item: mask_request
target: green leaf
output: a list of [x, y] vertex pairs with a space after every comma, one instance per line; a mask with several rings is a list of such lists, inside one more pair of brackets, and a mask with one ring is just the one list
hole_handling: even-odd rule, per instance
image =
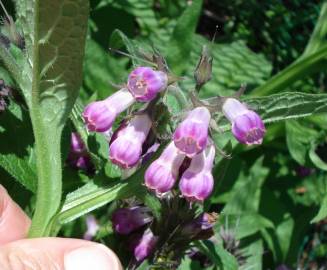
[[247, 84], [249, 88], [263, 84], [269, 77], [271, 73], [272, 66], [262, 54], [256, 54], [249, 49], [243, 41], [236, 41], [231, 43], [213, 44], [209, 44], [209, 41], [199, 35], [194, 35], [192, 52], [188, 61], [183, 61], [187, 63], [186, 79], [181, 82], [182, 88], [186, 90], [193, 89], [195, 84], [193, 77], [194, 70], [197, 64], [201, 51], [202, 45], [208, 45], [211, 49], [213, 60], [212, 79], [201, 89], [200, 94], [203, 97], [210, 97], [220, 95], [225, 96], [234, 94], [236, 90], [238, 90], [242, 84]]
[[5, 112], [0, 115], [0, 166], [4, 168], [7, 172], [26, 188], [32, 192], [36, 192], [36, 188], [37, 178], [35, 162], [35, 156], [33, 148], [33, 137], [31, 133], [31, 125], [30, 120], [26, 112], [13, 102], [12, 102]]
[[309, 155], [310, 159], [314, 165], [318, 168], [322, 170], [327, 171], [327, 163], [325, 162], [317, 155], [316, 150], [317, 145], [312, 141], [311, 143], [311, 147], [309, 151]]
[[311, 220], [311, 223], [315, 223], [320, 221], [326, 218], [327, 216], [327, 192], [326, 190], [326, 194], [324, 198], [318, 213], [314, 218], [314, 219]]
[[[269, 96], [264, 97], [250, 98], [246, 97], [243, 101], [248, 105], [248, 107], [256, 111], [261, 117], [265, 123], [271, 123], [284, 120], [300, 118], [327, 112], [327, 94], [309, 94], [297, 92], [283, 92], [285, 93], [276, 94]], [[222, 122], [219, 126], [223, 131], [227, 131], [231, 128], [230, 124], [226, 121], [222, 121]]]
[[263, 269], [262, 262], [263, 257], [264, 253], [263, 240], [259, 239], [251, 243], [246, 247], [242, 249], [242, 255], [246, 256], [246, 261], [244, 265], [242, 265], [242, 269], [260, 270]]
[[245, 98], [244, 100], [248, 106], [258, 112], [263, 119], [267, 123], [295, 118], [299, 118], [309, 116], [314, 114], [323, 113], [327, 112], [327, 94], [309, 94], [297, 92], [283, 92], [285, 93], [275, 94], [270, 96], [253, 98]]
[[51, 219], [59, 209], [61, 197], [62, 175], [60, 145], [61, 134], [67, 118], [76, 99], [82, 80], [82, 67], [87, 26], [89, 4], [87, 0], [80, 0], [76, 1], [68, 0], [55, 1], [47, 0], [41, 0], [29, 1], [17, 0], [17, 8], [23, 15], [19, 18], [27, 24], [23, 26], [24, 37], [27, 43], [26, 58], [25, 65], [22, 65], [23, 75], [29, 82], [23, 85], [23, 92], [32, 94], [30, 98], [26, 95], [33, 127], [37, 160], [38, 182], [36, 206], [29, 235], [33, 237], [45, 236], [49, 233], [47, 227]]
[[160, 222], [161, 218], [161, 203], [157, 197], [151, 193], [144, 187], [143, 188], [143, 192], [141, 192], [141, 187], [138, 195], [137, 193], [137, 196], [145, 205], [151, 209], [153, 214], [157, 221], [158, 222]]
[[313, 129], [305, 126], [299, 122], [294, 120], [286, 121], [286, 139], [288, 148], [293, 158], [301, 165], [305, 165], [307, 158], [308, 153], [311, 146], [311, 142], [317, 138], [318, 133]]
[[97, 99], [103, 99], [108, 97], [112, 93], [116, 90], [109, 83], [118, 83], [118, 84], [123, 82], [123, 76], [125, 72], [124, 63], [109, 55], [109, 51], [105, 51], [102, 47], [93, 40], [89, 39], [86, 44], [85, 58], [84, 65], [84, 83], [89, 89], [97, 94]]
[[114, 49], [118, 49], [124, 47], [128, 50], [129, 54], [133, 57], [131, 59], [134, 66], [140, 65], [145, 63], [139, 58], [139, 54], [142, 50], [139, 48], [139, 44], [133, 41], [127, 37], [124, 33], [117, 29], [112, 34], [110, 38], [110, 47]]
[[218, 269], [225, 270], [235, 270], [239, 269], [239, 267], [236, 258], [223, 248], [222, 244], [214, 244], [207, 240], [203, 240], [205, 241], [198, 241], [196, 242], [196, 246], [212, 260], [215, 265], [221, 267]]
[[166, 52], [168, 64], [172, 67], [174, 73], [178, 74], [182, 74], [190, 63], [184, 60], [189, 59], [192, 49], [193, 43], [193, 39], [201, 9], [202, 5], [202, 0], [194, 0], [191, 5], [187, 8], [179, 18], [175, 27], [170, 41]]
[[[229, 200], [223, 210], [223, 213], [227, 215], [231, 215], [257, 212], [259, 207], [260, 198], [261, 192], [261, 188], [269, 172], [268, 168], [263, 166], [263, 156], [255, 161], [254, 165], [250, 168], [248, 176], [243, 173], [242, 171], [240, 177], [233, 188], [233, 192]], [[251, 196], [248, 195], [251, 194]]]
[[122, 8], [127, 12], [133, 15], [134, 15], [135, 18], [139, 25], [140, 29], [144, 35], [156, 30], [159, 26], [153, 9], [154, 1], [152, 0], [124, 0], [122, 1], [115, 1], [118, 3], [113, 2], [114, 6], [116, 6]]
[[[105, 179], [98, 179], [102, 181], [96, 181], [87, 184], [83, 187], [73, 192], [68, 195], [60, 212], [53, 218], [51, 228], [52, 226], [52, 232], [57, 232], [58, 227], [98, 208], [115, 200], [126, 198], [133, 196], [143, 196], [144, 192], [144, 188], [141, 183], [143, 182], [145, 171], [151, 162], [151, 160], [130, 177], [124, 180], [117, 180], [109, 184], [103, 184]], [[164, 146], [161, 146], [157, 151], [152, 158], [152, 160], [156, 159], [162, 151]]]

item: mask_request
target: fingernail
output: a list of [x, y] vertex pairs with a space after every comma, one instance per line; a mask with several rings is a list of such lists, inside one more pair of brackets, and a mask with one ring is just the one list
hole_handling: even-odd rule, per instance
[[115, 270], [121, 270], [122, 268], [120, 263], [116, 255], [110, 250], [104, 246], [99, 244], [100, 245], [95, 245], [84, 247], [74, 250], [69, 253], [65, 255], [64, 262], [65, 270], [88, 270], [92, 269], [101, 270], [106, 270], [110, 269]]

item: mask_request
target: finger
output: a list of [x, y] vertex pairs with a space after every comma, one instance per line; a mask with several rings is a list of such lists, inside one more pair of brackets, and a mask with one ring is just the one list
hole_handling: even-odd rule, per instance
[[37, 239], [26, 239], [13, 242], [0, 247], [0, 261], [1, 269], [10, 270], [27, 270], [29, 269], [52, 270], [122, 270], [121, 265], [116, 255], [109, 249], [102, 245], [83, 240], [58, 238], [39, 238]]
[[0, 245], [2, 245], [12, 241], [24, 238], [27, 234], [28, 230], [30, 226], [30, 220], [20, 207], [12, 200], [5, 189], [0, 185]]

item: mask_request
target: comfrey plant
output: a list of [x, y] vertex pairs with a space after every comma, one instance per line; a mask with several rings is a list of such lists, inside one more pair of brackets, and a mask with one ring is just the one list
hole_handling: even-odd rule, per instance
[[[89, 24], [89, 1], [17, 0], [15, 4], [16, 16], [7, 14], [0, 32], [0, 92], [1, 140], [0, 163], [3, 186], [12, 187], [12, 179], [19, 181], [18, 190], [23, 187], [29, 190], [32, 199], [25, 204], [33, 220], [27, 237], [40, 237], [55, 236], [59, 233], [75, 237], [81, 229], [78, 218], [97, 210], [96, 219], [88, 215], [84, 239], [100, 239], [117, 253], [124, 266], [133, 269], [139, 266], [160, 269], [177, 269], [180, 263], [190, 264], [185, 256], [193, 247], [206, 256], [216, 267], [235, 269], [259, 257], [243, 253], [243, 243], [254, 253], [263, 254], [266, 247], [274, 249], [272, 257], [277, 258], [279, 263], [294, 256], [295, 239], [285, 244], [279, 233], [298, 236], [299, 232], [292, 229], [297, 225], [323, 220], [326, 216], [326, 194], [305, 196], [305, 207], [299, 208], [298, 194], [289, 189], [270, 190], [271, 179], [265, 184], [265, 178], [286, 176], [284, 171], [299, 165], [312, 169], [312, 173], [296, 180], [304, 181], [319, 174], [318, 183], [324, 183], [326, 166], [319, 153], [325, 149], [326, 137], [325, 121], [316, 114], [327, 113], [327, 95], [317, 88], [313, 93], [294, 92], [294, 83], [315, 72], [324, 71], [327, 52], [326, 25], [327, 4], [323, 4], [321, 14], [312, 37], [300, 58], [269, 79], [271, 67], [264, 57], [249, 50], [244, 43], [221, 44], [209, 43], [195, 34], [197, 19], [201, 12], [202, 0], [192, 0], [179, 20], [170, 25], [176, 25], [174, 30], [164, 31], [166, 46], [160, 46], [168, 61], [155, 48], [149, 49], [140, 45], [139, 40], [129, 40], [119, 29], [113, 32], [110, 41], [112, 47], [125, 46], [131, 57], [131, 65], [122, 59], [111, 57], [112, 65], [107, 69], [105, 52], [93, 37], [95, 19]], [[221, 231], [216, 212], [240, 215], [243, 230], [232, 235]], [[194, 71], [190, 64], [196, 61], [194, 47], [200, 42], [206, 43]], [[269, 163], [282, 159], [283, 171], [278, 174], [269, 170]], [[124, 82], [114, 91], [109, 90], [109, 80], [125, 76]], [[114, 10], [125, 8], [117, 1], [101, 1], [101, 5], [114, 5]], [[249, 85], [247, 94], [233, 91], [244, 83]], [[284, 196], [287, 202], [293, 199], [292, 210], [284, 213]], [[242, 163], [241, 168], [228, 159], [234, 154]], [[296, 119], [307, 117], [308, 126], [302, 126]], [[279, 156], [281, 149], [289, 149], [284, 159]], [[223, 243], [214, 241], [220, 230]], [[303, 220], [294, 219], [305, 208]], [[273, 141], [281, 137], [288, 147], [280, 147], [281, 141]], [[149, 34], [151, 39], [141, 40], [145, 43], [159, 38]], [[271, 148], [277, 145], [272, 155], [265, 155]], [[310, 181], [307, 190], [311, 192], [314, 181]], [[214, 67], [212, 53], [218, 61]], [[273, 205], [279, 210], [270, 215], [276, 209], [267, 207]], [[140, 46], [150, 53], [140, 52]], [[282, 187], [294, 186], [295, 181]], [[71, 171], [64, 163], [76, 169]], [[284, 119], [286, 124], [275, 123]], [[322, 131], [314, 130], [317, 125]], [[286, 160], [292, 160], [291, 167]], [[88, 28], [91, 33], [87, 40]], [[253, 156], [258, 160], [252, 163]]]
[[[260, 116], [235, 97], [221, 97], [213, 102], [198, 99], [194, 91], [191, 96], [192, 104], [186, 107], [175, 123], [170, 120], [169, 124], [175, 131], [162, 138], [155, 127], [162, 115], [158, 119], [158, 110], [162, 114], [161, 105], [171, 92], [170, 85], [176, 83], [173, 76], [167, 72], [168, 68], [157, 69], [150, 67], [141, 66], [132, 70], [124, 87], [104, 100], [94, 102], [86, 106], [82, 115], [84, 119], [85, 125], [90, 132], [106, 133], [106, 139], [109, 146], [108, 161], [118, 166], [124, 173], [143, 166], [150, 159], [149, 164], [144, 173], [144, 184], [148, 190], [160, 199], [169, 202], [163, 215], [168, 215], [179, 209], [172, 209], [170, 203], [178, 201], [186, 208], [186, 220], [180, 219], [180, 213], [176, 217], [183, 225], [179, 228], [172, 229], [171, 224], [165, 224], [168, 233], [174, 231], [173, 236], [169, 236], [169, 245], [162, 240], [162, 221], [154, 217], [149, 207], [139, 206], [117, 209], [112, 216], [113, 230], [119, 235], [128, 235], [129, 246], [134, 258], [134, 267], [150, 256], [158, 263], [171, 252], [172, 245], [180, 244], [177, 254], [183, 254], [191, 240], [209, 238], [213, 233], [212, 228], [215, 220], [206, 212], [196, 218], [195, 203], [202, 203], [209, 197], [213, 190], [215, 181], [212, 172], [217, 152], [223, 153], [215, 144], [212, 134], [213, 130], [212, 121], [217, 113], [225, 116], [231, 123], [232, 133], [238, 142], [248, 145], [262, 144], [266, 129]], [[202, 71], [211, 76], [211, 65], [202, 61], [198, 66], [195, 78], [201, 77], [201, 81], [196, 81], [198, 85], [203, 86], [206, 82]], [[107, 131], [115, 126], [115, 119], [129, 107], [129, 112], [113, 132], [111, 138], [107, 137]], [[154, 62], [158, 68], [165, 62]], [[174, 256], [168, 259], [173, 262], [178, 257]], [[158, 155], [155, 159], [151, 160], [151, 155]], [[203, 63], [208, 68], [203, 68]]]

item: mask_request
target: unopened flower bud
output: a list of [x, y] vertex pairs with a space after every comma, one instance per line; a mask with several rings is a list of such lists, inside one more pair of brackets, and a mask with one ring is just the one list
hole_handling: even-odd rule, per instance
[[71, 142], [70, 149], [67, 160], [68, 164], [73, 168], [75, 168], [83, 170], [90, 172], [93, 170], [93, 165], [91, 159], [83, 142], [80, 136], [77, 132], [72, 132], [71, 135]]
[[194, 75], [194, 76], [198, 90], [199, 89], [206, 83], [211, 79], [212, 73], [212, 63], [213, 59], [207, 46], [204, 45], [202, 48], [201, 57], [196, 68]]
[[146, 171], [144, 178], [145, 178], [145, 184], [149, 189], [153, 190], [158, 194], [164, 193], [170, 190], [174, 185], [177, 179], [180, 167], [186, 155], [182, 154], [175, 146], [173, 141], [165, 148], [160, 157], [152, 163]]
[[138, 67], [131, 72], [128, 78], [128, 88], [129, 90], [137, 101], [146, 102], [150, 101], [155, 98], [156, 95], [167, 88], [168, 80], [167, 74], [161, 71], [156, 71], [149, 67]]
[[214, 233], [212, 229], [217, 219], [217, 214], [215, 213], [203, 213], [195, 219], [183, 227], [182, 232], [183, 235], [187, 235], [193, 238], [202, 239], [207, 239], [211, 237]]
[[248, 109], [246, 106], [236, 99], [232, 98], [227, 98], [222, 107], [223, 112], [225, 116], [232, 124], [232, 132], [235, 138], [241, 143], [249, 145], [256, 144], [261, 144], [263, 140], [263, 137], [266, 131], [263, 121], [257, 113], [253, 111]]
[[189, 112], [189, 113], [185, 120], [182, 121], [178, 126], [173, 136], [174, 142], [177, 148], [184, 153], [189, 157], [192, 157], [202, 151], [206, 146], [208, 139], [208, 131], [210, 119], [211, 118], [209, 110], [205, 107], [198, 107]]
[[126, 235], [138, 229], [148, 223], [152, 221], [152, 216], [150, 215], [150, 211], [149, 209], [145, 207], [135, 206], [136, 207], [126, 208], [122, 208], [118, 209], [113, 213], [112, 217], [112, 221], [113, 227], [114, 229], [117, 233]]
[[127, 125], [118, 132], [117, 137], [110, 145], [109, 152], [109, 157], [112, 162], [117, 165], [124, 169], [130, 168], [136, 165], [140, 159], [142, 154], [142, 146], [147, 137], [152, 125], [152, 122], [150, 118], [147, 114], [140, 114], [133, 117]]
[[127, 89], [121, 89], [115, 93], [104, 100], [90, 103], [85, 109], [83, 113], [83, 117], [89, 131], [93, 131], [100, 132], [104, 132], [110, 129], [114, 122], [118, 114], [127, 109], [131, 105], [136, 101]]
[[183, 197], [184, 197], [189, 201], [197, 201], [201, 202], [205, 200], [211, 193], [213, 189], [214, 181], [211, 170], [212, 170], [215, 154], [215, 150], [214, 145], [209, 145], [204, 151], [192, 158], [190, 166], [183, 174], [180, 181], [179, 186], [181, 192]]
[[130, 247], [133, 252], [135, 258], [138, 262], [142, 261], [153, 253], [156, 244], [158, 240], [158, 237], [154, 236], [151, 230], [149, 228], [141, 235], [139, 235], [131, 241], [131, 243]]
[[78, 154], [84, 153], [86, 150], [86, 149], [85, 145], [80, 136], [77, 132], [72, 132], [71, 135], [71, 143], [70, 148], [71, 152]]
[[87, 229], [85, 233], [84, 234], [83, 239], [90, 241], [96, 234], [99, 229], [99, 225], [98, 225], [97, 221], [93, 215], [88, 215], [86, 218], [86, 223]]

